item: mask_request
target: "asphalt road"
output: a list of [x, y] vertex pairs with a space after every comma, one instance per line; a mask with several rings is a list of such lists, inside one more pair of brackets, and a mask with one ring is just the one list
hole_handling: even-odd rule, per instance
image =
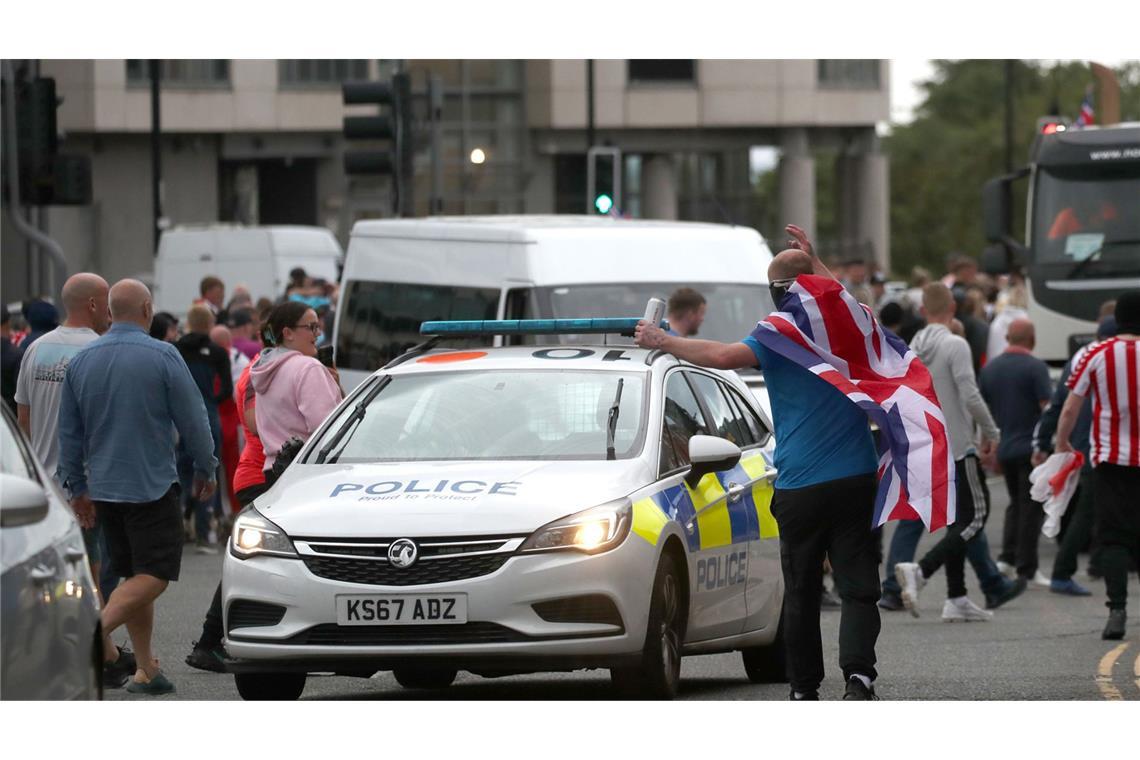
[[[938, 573], [924, 589], [917, 620], [905, 612], [883, 612], [883, 625], [877, 648], [880, 675], [875, 687], [881, 698], [896, 700], [1140, 700], [1140, 588], [1135, 575], [1130, 577], [1129, 609], [1133, 613], [1125, 640], [1110, 643], [1099, 639], [1106, 617], [1103, 582], [1088, 580], [1084, 574], [1086, 557], [1082, 556], [1076, 579], [1094, 592], [1092, 598], [1063, 597], [1033, 585], [1020, 597], [998, 610], [992, 622], [944, 624], [939, 618], [945, 594], [944, 572]], [[184, 557], [181, 578], [156, 603], [155, 650], [178, 692], [165, 697], [139, 697], [120, 690], [106, 691], [107, 700], [141, 699], [226, 700], [239, 698], [231, 676], [201, 672], [183, 664], [220, 576], [222, 557], [198, 555], [189, 547]], [[310, 676], [302, 699], [310, 700], [386, 700], [393, 699], [526, 700], [539, 699], [582, 700], [612, 699], [608, 672], [598, 670], [485, 679], [462, 672], [450, 689], [423, 691], [403, 690], [387, 672], [368, 679]], [[747, 682], [738, 653], [691, 657], [683, 660], [680, 700], [786, 700], [787, 685], [754, 685]], [[843, 686], [837, 663], [838, 611], [823, 611], [822, 624], [827, 678], [820, 691], [824, 699], [839, 699]], [[995, 504], [987, 526], [991, 547], [1000, 547], [1001, 521], [1007, 498], [1002, 480], [992, 478], [989, 485]], [[1054, 542], [1041, 537], [1041, 567], [1048, 576], [1056, 548]], [[983, 603], [973, 572], [967, 565], [967, 586], [973, 600]], [[919, 553], [932, 544], [931, 536], [924, 536]]]

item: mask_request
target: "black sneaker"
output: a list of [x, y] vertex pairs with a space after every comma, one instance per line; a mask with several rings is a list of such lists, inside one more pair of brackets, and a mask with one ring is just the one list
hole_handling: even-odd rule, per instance
[[116, 647], [120, 653], [118, 659], [111, 663], [105, 662], [103, 668], [103, 685], [105, 689], [115, 689], [122, 688], [137, 669], [137, 662], [132, 652]]
[[212, 648], [200, 646], [198, 642], [194, 642], [192, 651], [185, 660], [186, 664], [197, 669], [219, 673], [226, 673], [229, 658], [224, 649], [220, 644]]
[[819, 701], [819, 696], [818, 691], [814, 690], [809, 692], [803, 693], [801, 696], [797, 697], [794, 689], [789, 692], [789, 701]]
[[842, 700], [870, 701], [879, 699], [875, 694], [873, 686], [869, 687], [865, 686], [861, 679], [853, 675], [847, 682], [844, 695]]
[[904, 609], [904, 604], [900, 595], [896, 593], [884, 592], [877, 604], [879, 608], [888, 611], [898, 611]]
[[1118, 640], [1123, 638], [1125, 633], [1126, 611], [1123, 609], [1111, 609], [1108, 620], [1105, 628], [1102, 634], [1102, 639], [1107, 640]]
[[1007, 581], [1002, 590], [996, 593], [985, 595], [986, 600], [985, 609], [990, 610], [995, 609], [1018, 596], [1026, 590], [1028, 583], [1026, 578], [1019, 577], [1015, 580]]

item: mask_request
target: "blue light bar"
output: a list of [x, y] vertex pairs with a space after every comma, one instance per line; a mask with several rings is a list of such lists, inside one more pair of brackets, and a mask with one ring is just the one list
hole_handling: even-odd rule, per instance
[[[457, 337], [500, 335], [600, 334], [611, 333], [632, 336], [640, 317], [624, 318], [546, 319], [512, 320], [478, 320], [432, 321], [422, 322], [420, 330], [421, 335], [435, 335]], [[667, 324], [662, 320], [662, 328]]]

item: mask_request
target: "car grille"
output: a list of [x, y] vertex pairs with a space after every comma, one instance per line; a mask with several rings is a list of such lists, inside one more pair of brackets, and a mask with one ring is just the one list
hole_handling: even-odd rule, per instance
[[320, 577], [338, 581], [368, 585], [395, 586], [406, 586], [442, 583], [478, 577], [495, 572], [508, 560], [511, 554], [501, 553], [423, 561], [418, 562], [410, 568], [396, 568], [384, 561], [364, 559], [360, 560], [306, 555], [302, 557], [310, 572]]
[[360, 626], [342, 626], [335, 624], [323, 624], [312, 627], [281, 641], [281, 644], [319, 646], [381, 645], [402, 646], [505, 643], [527, 641], [529, 637], [512, 629], [490, 622], [469, 622], [464, 624], [448, 625]]
[[622, 627], [623, 622], [617, 607], [609, 597], [598, 594], [562, 598], [533, 604], [533, 609], [544, 621], [556, 623], [572, 623], [605, 624]]
[[228, 626], [228, 631], [245, 627], [273, 626], [279, 624], [287, 610], [284, 606], [242, 599], [237, 599], [229, 605]]

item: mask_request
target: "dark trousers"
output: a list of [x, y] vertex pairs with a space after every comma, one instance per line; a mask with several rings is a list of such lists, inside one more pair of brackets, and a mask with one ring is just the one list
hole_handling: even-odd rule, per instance
[[1038, 570], [1038, 539], [1044, 519], [1044, 512], [1040, 504], [1033, 501], [1030, 495], [1029, 475], [1033, 468], [1029, 457], [1001, 461], [1010, 501], [1005, 513], [1002, 552], [999, 558], [1008, 564], [1015, 565], [1019, 576], [1031, 580]]
[[[220, 581], [215, 591], [204, 621], [198, 646], [210, 649], [220, 646], [224, 637], [222, 604], [221, 597], [222, 587]], [[243, 489], [235, 494], [241, 507], [245, 507], [269, 488], [269, 482]]]
[[953, 599], [966, 595], [964, 572], [968, 541], [982, 531], [987, 515], [987, 506], [975, 455], [970, 455], [956, 462], [956, 517], [941, 539], [918, 563], [925, 578], [929, 578], [940, 568], [945, 566], [947, 581], [947, 597]]
[[1127, 467], [1101, 463], [1094, 470], [1093, 487], [1100, 547], [1100, 565], [1104, 576], [1108, 600], [1106, 604], [1110, 609], [1126, 609], [1128, 573], [1140, 570], [1140, 467]]
[[[1093, 530], [1093, 469], [1086, 467], [1081, 470], [1078, 488], [1067, 512], [1073, 514], [1062, 536], [1052, 571], [1052, 580], [1065, 581], [1070, 580], [1077, 570], [1079, 552], [1089, 543]], [[1090, 566], [1095, 565], [1094, 558], [1097, 554], [1095, 545], [1090, 548]]]
[[771, 509], [779, 527], [781, 560], [785, 590], [783, 620], [788, 659], [788, 672], [792, 689], [804, 693], [817, 690], [824, 677], [820, 620], [823, 557], [829, 557], [835, 585], [842, 603], [839, 637], [839, 659], [845, 681], [855, 673], [875, 679], [875, 646], [880, 629], [877, 542], [871, 525], [877, 484], [874, 474], [868, 474], [797, 489], [775, 489]]

